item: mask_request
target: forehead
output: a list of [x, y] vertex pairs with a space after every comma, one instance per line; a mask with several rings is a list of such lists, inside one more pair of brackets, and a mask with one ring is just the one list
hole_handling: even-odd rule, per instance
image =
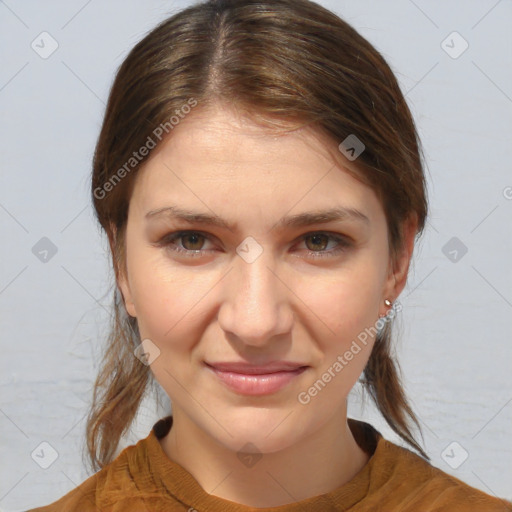
[[250, 169], [255, 161], [259, 161], [262, 169], [278, 169], [280, 164], [292, 163], [296, 165], [305, 158], [318, 165], [323, 158], [325, 166], [335, 163], [329, 153], [327, 140], [311, 128], [295, 126], [291, 124], [285, 128], [272, 125], [269, 118], [264, 122], [258, 122], [255, 117], [223, 105], [217, 104], [206, 108], [194, 110], [177, 125], [156, 151], [160, 156], [170, 156], [189, 161], [208, 159], [212, 164], [247, 164]]
[[373, 191], [354, 177], [343, 164], [341, 155], [332, 157], [338, 146], [310, 128], [300, 128], [280, 134], [228, 108], [219, 107], [194, 111], [179, 123], [170, 134], [154, 151], [139, 173], [132, 198], [145, 212], [173, 204], [196, 210], [199, 206], [217, 213], [229, 207], [237, 216], [250, 211], [252, 215], [264, 216], [274, 212], [323, 209], [341, 206], [358, 210], [365, 209], [369, 215], [379, 213], [380, 204]]

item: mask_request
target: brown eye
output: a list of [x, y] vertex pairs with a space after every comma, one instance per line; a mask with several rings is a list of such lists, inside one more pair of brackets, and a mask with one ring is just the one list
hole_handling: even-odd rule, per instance
[[197, 250], [201, 250], [204, 243], [205, 237], [197, 233], [189, 233], [180, 236], [179, 239], [181, 239], [183, 248], [189, 250], [193, 251]]
[[[308, 236], [305, 238], [306, 244], [309, 250], [316, 251], [322, 251], [326, 248], [331, 237], [325, 234], [314, 234]], [[311, 240], [311, 244], [308, 243], [308, 240]]]
[[331, 258], [340, 256], [344, 252], [350, 249], [353, 245], [350, 239], [342, 235], [325, 232], [314, 232], [310, 234], [303, 235], [302, 242], [306, 247], [307, 258], [317, 259], [320, 258]]
[[202, 234], [202, 232], [192, 231], [178, 231], [176, 232], [167, 234], [158, 241], [153, 244], [157, 247], [163, 248], [167, 251], [173, 252], [180, 257], [195, 258], [201, 258], [215, 250], [206, 248], [204, 244], [212, 241], [207, 234]]

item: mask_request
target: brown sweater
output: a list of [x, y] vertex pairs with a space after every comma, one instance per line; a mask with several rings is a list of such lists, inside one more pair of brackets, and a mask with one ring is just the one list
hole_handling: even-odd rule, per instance
[[203, 490], [191, 474], [182, 467], [168, 458], [157, 440], [167, 434], [172, 425], [172, 416], [157, 422], [147, 437], [136, 444], [125, 448], [114, 461], [89, 478], [79, 486], [54, 503], [28, 512], [250, 512], [333, 512], [337, 511], [356, 512], [370, 511], [375, 512], [508, 512], [512, 511], [512, 502], [493, 497], [432, 466], [416, 454], [388, 441], [369, 424], [349, 418], [348, 423], [357, 442], [371, 457], [366, 465], [353, 479], [329, 493], [309, 498], [296, 503], [270, 508], [254, 508], [216, 497]]

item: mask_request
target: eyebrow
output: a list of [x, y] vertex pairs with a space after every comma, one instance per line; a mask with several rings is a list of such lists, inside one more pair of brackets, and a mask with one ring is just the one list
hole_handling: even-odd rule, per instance
[[[338, 207], [325, 210], [318, 210], [306, 212], [284, 217], [275, 224], [271, 229], [276, 228], [281, 231], [283, 228], [304, 227], [317, 224], [322, 224], [337, 221], [353, 220], [369, 225], [370, 221], [366, 215], [356, 208]], [[236, 231], [236, 225], [228, 222], [215, 214], [210, 214], [188, 210], [174, 206], [168, 206], [149, 211], [144, 218], [149, 219], [157, 217], [166, 217], [183, 221], [190, 224], [196, 224], [211, 225], [231, 231]]]

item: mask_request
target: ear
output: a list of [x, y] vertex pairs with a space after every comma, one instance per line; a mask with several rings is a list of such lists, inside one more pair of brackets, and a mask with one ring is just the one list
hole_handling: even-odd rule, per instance
[[[123, 298], [125, 308], [128, 314], [133, 317], [137, 317], [128, 278], [127, 273], [124, 268], [127, 265], [122, 265], [121, 256], [117, 247], [117, 237], [118, 235], [116, 226], [112, 223], [110, 225], [110, 232], [107, 233], [108, 235], [109, 242], [116, 279], [117, 286]], [[126, 259], [126, 252], [125, 248], [122, 253]]]
[[382, 304], [380, 314], [385, 315], [389, 309], [384, 304], [384, 300], [387, 299], [393, 303], [404, 289], [407, 279], [410, 264], [413, 253], [418, 224], [416, 215], [411, 215], [402, 225], [403, 244], [397, 255], [390, 260], [387, 280], [384, 289], [384, 294], [381, 303]]

